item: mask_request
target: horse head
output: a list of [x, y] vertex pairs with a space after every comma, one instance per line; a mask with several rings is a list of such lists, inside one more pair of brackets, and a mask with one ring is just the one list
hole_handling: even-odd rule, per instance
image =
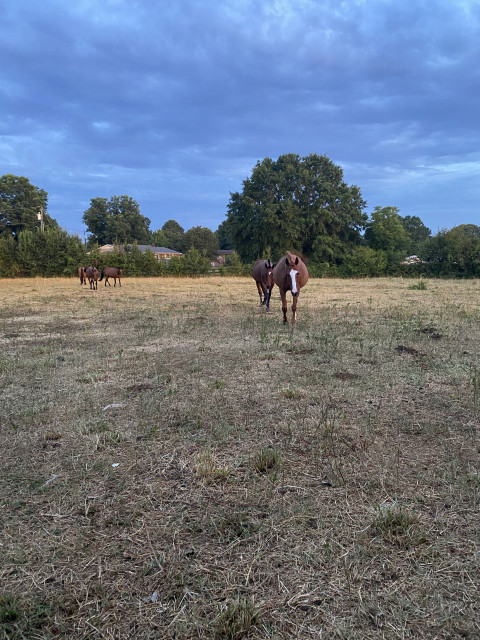
[[271, 292], [272, 289], [274, 285], [273, 276], [273, 272], [274, 264], [268, 259], [265, 263], [266, 274], [266, 278], [265, 278], [267, 289]]
[[286, 278], [288, 283], [288, 287], [291, 292], [293, 297], [297, 297], [299, 293], [300, 289], [303, 284], [300, 273], [298, 269], [299, 262], [299, 258], [287, 251], [287, 256], [285, 257], [286, 271]]

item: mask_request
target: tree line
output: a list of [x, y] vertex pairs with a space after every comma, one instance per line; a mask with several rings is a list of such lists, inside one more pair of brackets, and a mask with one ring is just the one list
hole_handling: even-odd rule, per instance
[[[89, 232], [86, 244], [77, 236], [67, 233], [48, 212], [48, 193], [30, 183], [27, 178], [10, 174], [0, 177], [0, 277], [74, 275], [79, 265], [122, 266], [129, 275], [161, 276], [166, 275], [199, 275], [211, 272], [210, 262], [220, 249], [236, 249], [229, 263], [220, 273], [248, 274], [253, 261], [260, 257], [276, 261], [288, 249], [301, 255], [308, 264], [311, 275], [319, 277], [372, 277], [386, 275], [453, 277], [475, 277], [480, 275], [480, 226], [465, 224], [433, 234], [417, 216], [402, 216], [396, 206], [376, 207], [368, 216], [359, 186], [345, 184], [342, 168], [325, 156], [286, 154], [275, 160], [267, 158], [256, 164], [241, 191], [230, 194], [226, 218], [215, 232], [206, 227], [196, 226], [186, 231], [173, 219], [167, 220], [159, 230], [150, 230], [151, 221], [141, 214], [138, 203], [128, 195], [92, 199], [82, 218]], [[139, 244], [152, 244], [181, 252], [182, 256], [166, 262], [157, 260], [151, 252], [140, 252]], [[99, 249], [104, 244], [115, 244], [115, 252], [100, 254]]]

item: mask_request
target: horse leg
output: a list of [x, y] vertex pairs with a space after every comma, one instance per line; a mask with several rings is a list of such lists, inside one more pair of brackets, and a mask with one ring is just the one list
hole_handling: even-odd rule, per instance
[[261, 283], [257, 281], [256, 283], [257, 287], [258, 294], [259, 294], [260, 301], [260, 305], [261, 307], [264, 303], [262, 300], [262, 288]]
[[271, 288], [269, 287], [266, 288], [265, 298], [266, 308], [266, 312], [269, 312], [269, 306], [271, 295]]
[[119, 287], [121, 287], [121, 279], [119, 276], [118, 280], [119, 278]]
[[283, 319], [284, 324], [287, 323], [287, 310], [286, 291], [284, 290], [280, 290], [281, 299], [282, 303]]
[[261, 304], [264, 305], [266, 304], [267, 294], [267, 289], [264, 283], [261, 283], [261, 288], [263, 295], [263, 302], [262, 300]]
[[296, 322], [296, 310], [298, 298], [298, 293], [297, 295], [293, 296], [292, 309], [292, 326], [294, 326]]

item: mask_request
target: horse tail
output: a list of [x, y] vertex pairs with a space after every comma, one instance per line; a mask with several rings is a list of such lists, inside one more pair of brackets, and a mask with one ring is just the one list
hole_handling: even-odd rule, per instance
[[104, 277], [104, 269], [102, 269], [101, 274], [100, 281], [102, 281]]

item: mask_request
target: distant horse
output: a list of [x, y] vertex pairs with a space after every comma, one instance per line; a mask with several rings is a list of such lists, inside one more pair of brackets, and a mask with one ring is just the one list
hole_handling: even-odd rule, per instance
[[123, 269], [116, 267], [105, 267], [101, 273], [100, 282], [105, 276], [105, 287], [107, 284], [107, 282], [110, 287], [112, 285], [108, 281], [109, 277], [114, 279], [114, 288], [116, 285], [116, 280], [118, 277], [119, 283], [120, 288], [121, 286], [121, 277], [123, 277]]
[[293, 295], [292, 312], [292, 326], [294, 326], [296, 321], [296, 308], [300, 289], [307, 283], [309, 275], [306, 266], [299, 257], [287, 251], [287, 255], [281, 258], [273, 270], [273, 278], [275, 283], [279, 288], [282, 302], [283, 322], [287, 324], [287, 310], [286, 293], [289, 289]]
[[269, 259], [267, 260], [259, 260], [255, 262], [252, 272], [252, 276], [256, 283], [258, 292], [260, 299], [260, 305], [266, 305], [266, 311], [269, 312], [269, 306], [273, 285], [274, 287], [273, 274], [274, 265]]
[[90, 289], [95, 289], [95, 291], [98, 287], [98, 282], [99, 272], [97, 268], [93, 266], [90, 266], [86, 268], [85, 273], [87, 278], [88, 278], [90, 285]]
[[85, 271], [86, 271], [85, 267], [79, 267], [78, 270], [78, 275], [80, 279], [80, 285], [87, 284], [87, 280]]

